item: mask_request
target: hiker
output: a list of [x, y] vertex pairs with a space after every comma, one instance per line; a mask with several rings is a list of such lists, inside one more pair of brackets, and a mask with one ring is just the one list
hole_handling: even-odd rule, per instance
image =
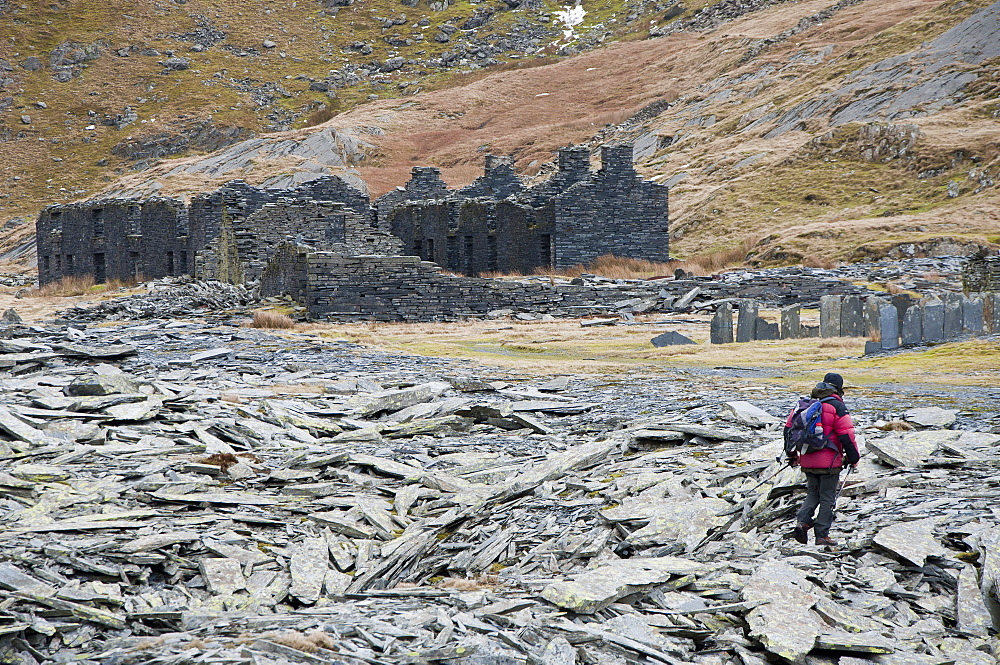
[[[801, 544], [807, 543], [809, 529], [815, 529], [815, 544], [835, 547], [839, 544], [828, 535], [834, 518], [834, 509], [840, 473], [845, 461], [854, 470], [860, 458], [856, 442], [853, 421], [843, 400], [843, 377], [831, 371], [814, 387], [810, 396], [812, 400], [819, 400], [822, 411], [818, 423], [821, 427], [825, 446], [821, 449], [800, 454], [785, 445], [790, 466], [799, 466], [805, 474], [807, 482], [807, 495], [796, 517], [797, 521], [794, 531], [794, 538]], [[797, 415], [798, 407], [788, 417], [784, 431], [786, 443], [792, 433], [793, 419]], [[813, 516], [818, 506], [819, 510], [815, 520]]]

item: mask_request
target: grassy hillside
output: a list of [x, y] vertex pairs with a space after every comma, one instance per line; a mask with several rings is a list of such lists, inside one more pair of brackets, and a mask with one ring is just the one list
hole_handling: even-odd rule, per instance
[[[840, 123], [837, 110], [870, 93], [856, 83], [872, 65], [917, 51], [992, 3], [985, 0], [759, 0], [748, 3], [584, 0], [585, 18], [567, 38], [556, 2], [415, 0], [315, 0], [227, 3], [204, 0], [26, 2], [0, 12], [0, 58], [10, 66], [0, 73], [0, 219], [33, 215], [47, 203], [84, 198], [116, 184], [123, 175], [177, 193], [215, 184], [166, 176], [172, 156], [189, 158], [266, 132], [294, 130], [288, 137], [300, 141], [315, 126], [362, 134], [374, 146], [359, 168], [375, 195], [404, 182], [412, 164], [439, 165], [452, 186], [466, 183], [478, 174], [484, 152], [513, 154], [521, 171], [533, 175], [556, 147], [572, 142], [634, 141], [642, 174], [671, 185], [672, 250], [681, 258], [751, 244], [751, 259], [764, 263], [829, 262], [998, 243], [999, 61], [951, 62], [940, 70], [971, 78], [942, 103], [920, 101], [920, 85], [933, 77], [924, 71], [905, 72], [876, 90], [919, 97], [896, 118], [874, 111]], [[779, 132], [784, 118], [820, 101], [831, 107]], [[278, 166], [261, 162], [245, 169], [250, 180]], [[11, 233], [20, 239], [30, 231], [22, 226]]]

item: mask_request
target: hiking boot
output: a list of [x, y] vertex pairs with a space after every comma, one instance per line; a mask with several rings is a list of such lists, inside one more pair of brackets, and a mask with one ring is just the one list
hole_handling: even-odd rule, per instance
[[815, 545], [830, 547], [839, 547], [839, 543], [833, 539], [829, 537], [817, 537], [815, 541]]
[[812, 526], [812, 525], [806, 523], [798, 522], [794, 530], [793, 534], [796, 541], [802, 544], [807, 544], [808, 540], [808, 533]]

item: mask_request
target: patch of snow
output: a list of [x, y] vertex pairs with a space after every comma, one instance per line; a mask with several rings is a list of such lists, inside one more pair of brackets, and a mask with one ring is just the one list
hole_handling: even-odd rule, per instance
[[563, 39], [559, 41], [572, 42], [578, 36], [574, 28], [582, 23], [586, 15], [586, 11], [579, 2], [574, 6], [565, 5], [562, 10], [554, 12], [556, 19], [563, 24]]

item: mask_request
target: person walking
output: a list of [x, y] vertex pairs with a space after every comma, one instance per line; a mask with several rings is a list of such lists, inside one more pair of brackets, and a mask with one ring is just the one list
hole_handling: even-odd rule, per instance
[[[845, 461], [854, 470], [860, 458], [856, 442], [854, 425], [843, 398], [843, 378], [839, 373], [829, 372], [813, 389], [810, 397], [823, 403], [820, 421], [827, 446], [820, 450], [799, 455], [793, 452], [787, 453], [790, 466], [799, 466], [806, 475], [807, 495], [796, 517], [797, 523], [794, 529], [794, 539], [805, 545], [808, 541], [808, 531], [814, 530], [816, 545], [835, 547], [839, 544], [829, 536], [834, 517], [834, 507], [839, 479]], [[786, 441], [792, 426], [793, 411], [786, 421], [784, 432]]]

